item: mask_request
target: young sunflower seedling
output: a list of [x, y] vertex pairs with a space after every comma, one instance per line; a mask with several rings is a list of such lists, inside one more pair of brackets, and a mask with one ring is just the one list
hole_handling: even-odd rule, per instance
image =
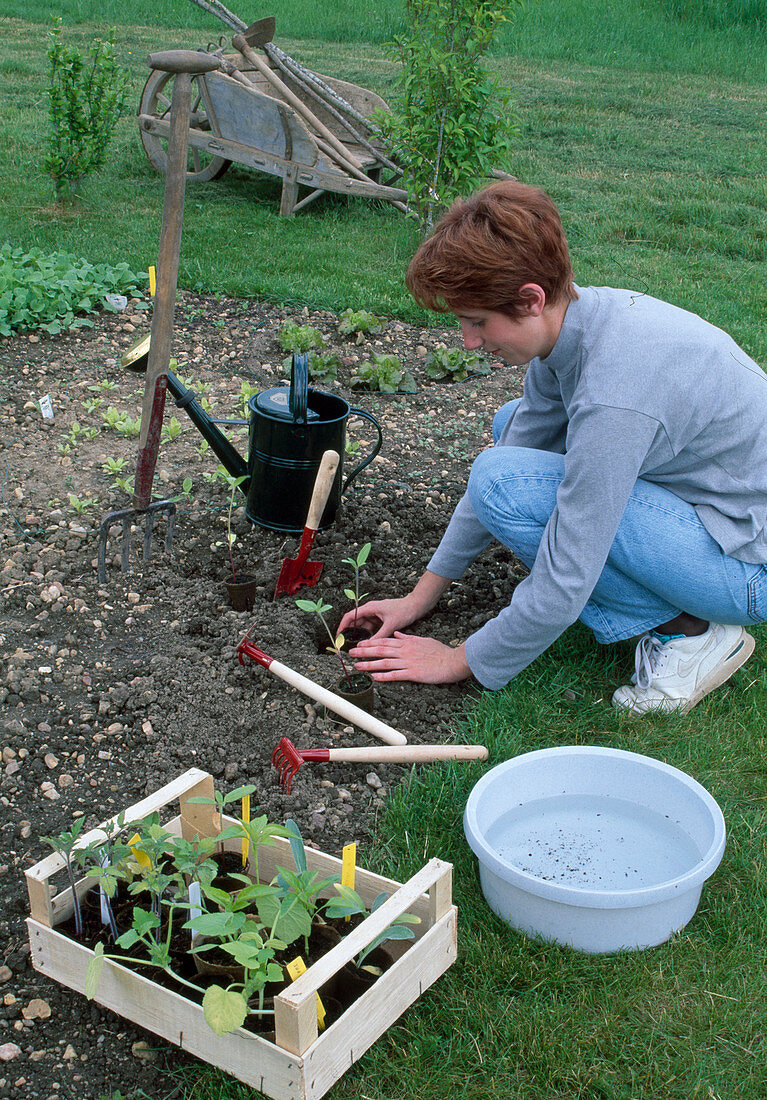
[[332, 605], [325, 604], [320, 596], [317, 601], [299, 599], [295, 601], [297, 606], [302, 610], [310, 614], [317, 614], [332, 644], [326, 648], [328, 652], [335, 653], [341, 664], [344, 676], [350, 691], [354, 692], [354, 687], [342, 654], [342, 649], [345, 640], [342, 633], [334, 636], [325, 618], [326, 614], [332, 609]]

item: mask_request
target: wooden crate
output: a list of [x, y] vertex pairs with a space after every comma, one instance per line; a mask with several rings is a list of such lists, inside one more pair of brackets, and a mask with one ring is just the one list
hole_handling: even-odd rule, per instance
[[[315, 1100], [323, 1095], [341, 1076], [457, 958], [456, 910], [451, 901], [451, 865], [434, 858], [404, 885], [358, 868], [355, 886], [368, 906], [382, 890], [390, 895], [386, 902], [275, 999], [275, 1043], [242, 1029], [220, 1038], [209, 1029], [198, 1004], [109, 959], [103, 966], [95, 1001], [277, 1100]], [[52, 979], [82, 994], [91, 950], [56, 931], [55, 926], [73, 913], [69, 887], [54, 895], [49, 879], [63, 870], [63, 857], [53, 853], [26, 872], [31, 915], [27, 920], [33, 966]], [[413, 941], [391, 941], [398, 959], [336, 1022], [318, 1034], [315, 992], [397, 916], [407, 911], [420, 917]], [[163, 825], [180, 836], [216, 835], [223, 825], [211, 805], [188, 805], [188, 798], [213, 795], [213, 777], [197, 769], [192, 769], [125, 812], [125, 821], [135, 821], [178, 801], [180, 814]], [[278, 838], [274, 846], [259, 849], [259, 871], [262, 881], [270, 881], [279, 865], [293, 866], [288, 842]], [[341, 860], [307, 847], [307, 865], [325, 875], [341, 871]], [[86, 893], [93, 883], [85, 878], [78, 883], [78, 896]], [[98, 828], [82, 837], [83, 846], [99, 836]], [[231, 840], [226, 846], [238, 851], [241, 842]]]

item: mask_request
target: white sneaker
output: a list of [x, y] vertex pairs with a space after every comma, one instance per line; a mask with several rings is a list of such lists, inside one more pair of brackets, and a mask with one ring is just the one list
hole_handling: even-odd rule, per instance
[[748, 659], [755, 647], [754, 639], [740, 626], [711, 623], [706, 633], [695, 637], [679, 636], [669, 637], [652, 631], [640, 637], [635, 656], [636, 670], [629, 684], [618, 688], [611, 699], [615, 709], [625, 709], [636, 715], [652, 712], [689, 711], [707, 694], [725, 682]]

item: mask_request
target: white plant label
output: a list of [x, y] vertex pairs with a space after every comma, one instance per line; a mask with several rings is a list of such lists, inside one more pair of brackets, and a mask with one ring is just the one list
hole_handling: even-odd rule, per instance
[[39, 408], [44, 419], [53, 419], [54, 415], [51, 397], [50, 394], [47, 394], [41, 398], [39, 402]]

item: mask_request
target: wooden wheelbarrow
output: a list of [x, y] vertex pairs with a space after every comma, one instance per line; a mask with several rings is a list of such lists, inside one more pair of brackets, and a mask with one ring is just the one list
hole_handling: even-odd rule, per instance
[[[407, 191], [395, 185], [402, 173], [387, 152], [372, 117], [375, 109], [388, 109], [384, 100], [371, 91], [348, 82], [312, 73], [273, 45], [274, 17], [260, 20], [248, 27], [233, 16], [228, 25], [239, 32], [232, 37], [233, 53], [213, 50], [222, 62], [219, 71], [198, 74], [194, 79], [189, 136], [188, 181], [204, 182], [220, 177], [233, 161], [282, 179], [280, 214], [288, 216], [305, 207], [326, 191], [385, 200], [406, 211]], [[160, 172], [166, 171], [173, 75], [158, 70], [151, 74], [142, 93], [138, 117], [141, 139], [149, 160]], [[299, 188], [310, 191], [299, 199]]]

